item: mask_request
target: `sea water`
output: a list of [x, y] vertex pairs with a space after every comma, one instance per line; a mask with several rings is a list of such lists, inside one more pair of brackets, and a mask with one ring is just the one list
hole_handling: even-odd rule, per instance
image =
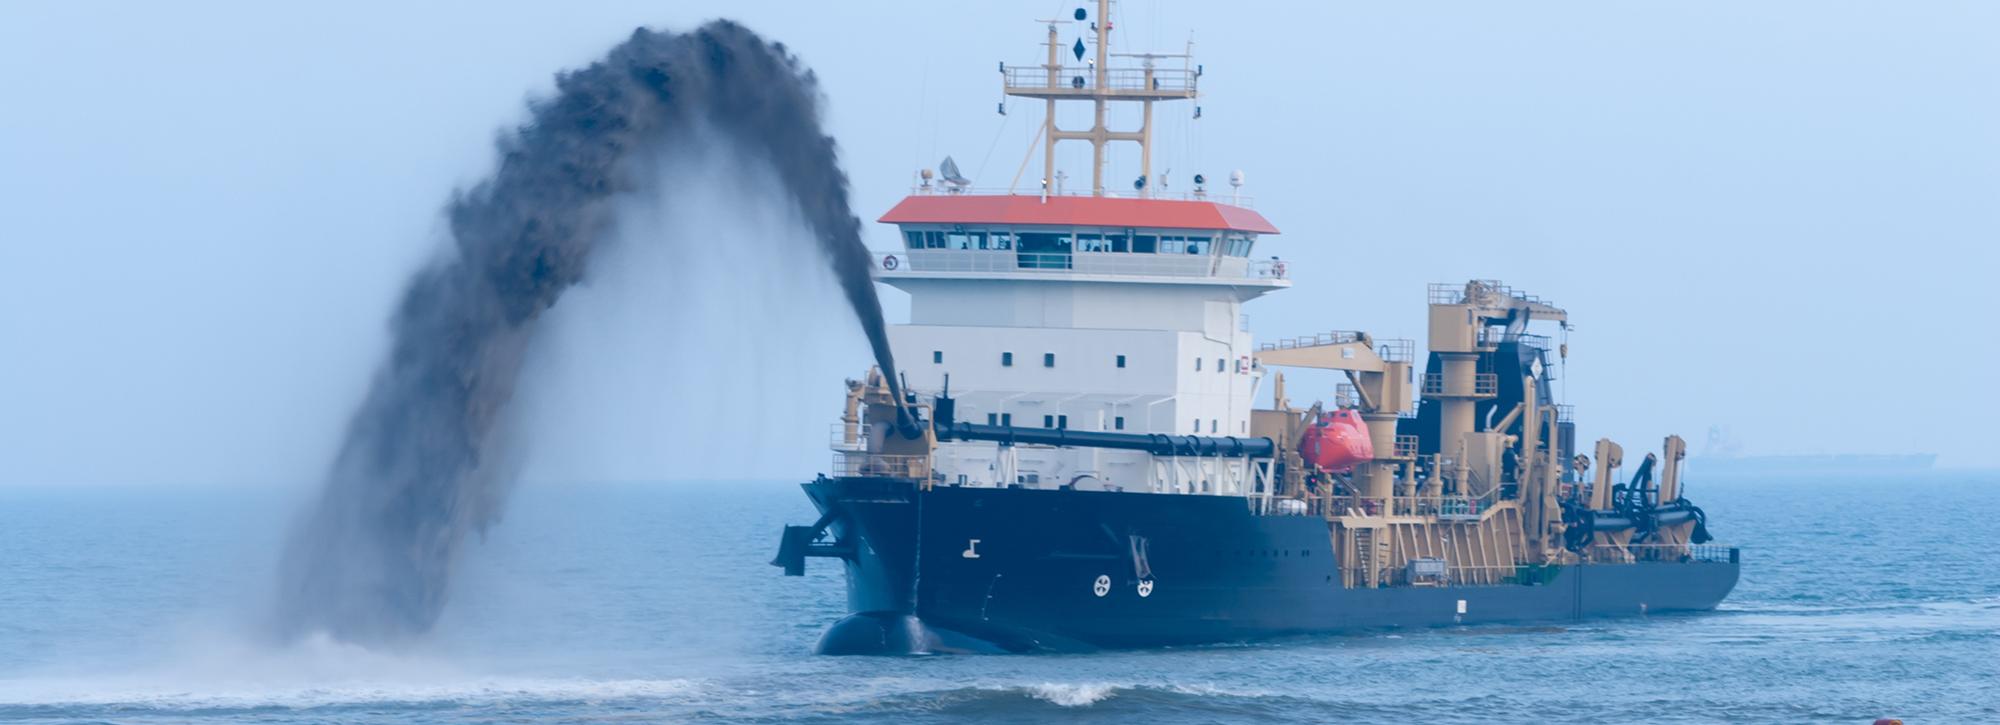
[[845, 612], [839, 569], [815, 559], [804, 578], [788, 578], [769, 565], [782, 525], [816, 518], [796, 485], [776, 482], [530, 485], [470, 555], [437, 630], [404, 646], [366, 649], [319, 637], [273, 642], [266, 619], [283, 530], [297, 508], [296, 487], [0, 487], [0, 722], [297, 722], [376, 723], [672, 721], [757, 722], [1230, 722], [1863, 722], [1888, 715], [1916, 722], [2000, 722], [2000, 473], [1931, 472], [1878, 478], [1690, 480], [1688, 494], [1707, 510], [1714, 533], [1744, 550], [1742, 583], [1715, 613], [1530, 624], [1366, 632], [1240, 644], [1074, 655], [829, 658], [809, 654], [820, 630]]

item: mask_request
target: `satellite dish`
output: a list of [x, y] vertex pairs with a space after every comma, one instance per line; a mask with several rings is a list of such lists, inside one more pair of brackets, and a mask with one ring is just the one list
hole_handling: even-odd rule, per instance
[[1239, 170], [1235, 170], [1230, 173], [1229, 182], [1232, 187], [1240, 187], [1244, 185], [1245, 181], [1244, 171]]
[[939, 166], [939, 175], [944, 183], [953, 187], [960, 189], [970, 186], [972, 181], [962, 176], [955, 162], [951, 157], [947, 156]]

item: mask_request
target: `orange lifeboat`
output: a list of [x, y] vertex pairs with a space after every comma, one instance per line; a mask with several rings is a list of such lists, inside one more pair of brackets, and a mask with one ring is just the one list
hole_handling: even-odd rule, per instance
[[1340, 409], [1320, 416], [1303, 434], [1298, 446], [1299, 455], [1307, 463], [1329, 471], [1345, 473], [1352, 470], [1354, 465], [1374, 458], [1373, 444], [1365, 425], [1354, 410]]

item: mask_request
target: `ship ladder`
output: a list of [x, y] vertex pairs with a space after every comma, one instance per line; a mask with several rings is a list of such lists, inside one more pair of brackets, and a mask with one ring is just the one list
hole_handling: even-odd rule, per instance
[[1356, 554], [1356, 564], [1363, 574], [1362, 578], [1357, 584], [1370, 588], [1375, 588], [1381, 585], [1381, 572], [1383, 564], [1387, 559], [1389, 542], [1379, 537], [1377, 528], [1365, 527], [1354, 529], [1354, 539]]

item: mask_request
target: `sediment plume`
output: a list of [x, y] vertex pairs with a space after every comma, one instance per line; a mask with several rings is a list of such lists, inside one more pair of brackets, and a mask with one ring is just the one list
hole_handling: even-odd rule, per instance
[[[647, 165], [675, 147], [717, 140], [750, 163], [769, 163], [823, 255], [794, 255], [801, 264], [823, 259], [835, 275], [885, 374], [896, 379], [859, 223], [849, 208], [847, 178], [838, 166], [835, 143], [820, 129], [817, 79], [787, 50], [730, 21], [715, 21], [687, 34], [640, 29], [596, 63], [558, 75], [555, 96], [531, 103], [529, 121], [498, 139], [498, 167], [491, 177], [451, 198], [446, 210], [452, 244], [445, 254], [413, 276], [392, 319], [392, 347], [349, 426], [320, 493], [292, 533], [283, 556], [275, 616], [281, 637], [319, 631], [356, 643], [396, 642], [431, 628], [447, 598], [452, 572], [470, 538], [498, 519], [510, 482], [499, 434], [542, 315], [587, 274], [589, 261], [612, 233], [617, 201], [650, 188], [665, 172]], [[688, 254], [700, 253], [699, 241], [688, 241]]]

